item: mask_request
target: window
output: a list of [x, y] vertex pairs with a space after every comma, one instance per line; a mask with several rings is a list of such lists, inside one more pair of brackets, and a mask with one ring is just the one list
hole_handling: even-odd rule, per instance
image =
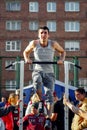
[[83, 87], [87, 89], [87, 78], [80, 78], [79, 81], [79, 87]]
[[32, 12], [38, 12], [39, 11], [39, 7], [38, 2], [29, 2], [29, 11]]
[[6, 30], [13, 30], [13, 31], [17, 30], [21, 30], [21, 21], [6, 21]]
[[69, 1], [65, 2], [65, 11], [68, 12], [76, 12], [80, 11], [80, 7], [79, 2], [67, 2]]
[[80, 23], [77, 21], [72, 22], [74, 21], [66, 21], [65, 24], [65, 31], [68, 32], [79, 32], [80, 30]]
[[17, 40], [19, 41], [6, 41], [6, 51], [21, 51], [21, 41]]
[[[10, 60], [6, 60], [5, 62], [5, 66], [7, 66], [13, 63], [15, 61]], [[12, 66], [5, 70], [16, 70], [16, 65], [14, 65]]]
[[68, 51], [76, 51], [80, 50], [80, 42], [78, 41], [65, 41], [65, 50]]
[[47, 21], [47, 27], [49, 28], [50, 32], [56, 32], [56, 22], [54, 21]]
[[20, 11], [21, 9], [21, 3], [18, 1], [10, 1], [6, 2], [6, 10], [9, 11]]
[[38, 22], [36, 21], [30, 21], [29, 24], [29, 29], [32, 30], [38, 30]]
[[48, 2], [47, 5], [47, 12], [56, 12], [56, 3], [54, 2]]
[[16, 81], [14, 80], [7, 80], [6, 83], [6, 90], [15, 90], [16, 88]]

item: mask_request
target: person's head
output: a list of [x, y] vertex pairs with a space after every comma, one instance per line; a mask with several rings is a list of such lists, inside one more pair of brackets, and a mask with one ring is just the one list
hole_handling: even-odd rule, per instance
[[56, 92], [54, 90], [53, 95], [54, 102], [55, 101], [59, 100], [58, 99]]
[[2, 97], [1, 100], [1, 102], [6, 102], [6, 98], [4, 97]]
[[40, 99], [37, 93], [33, 94], [33, 96], [31, 98], [32, 103], [39, 102], [40, 100]]
[[84, 88], [79, 88], [75, 90], [75, 96], [76, 100], [81, 101], [83, 101], [86, 96], [86, 92], [85, 92]]
[[8, 104], [9, 103], [12, 105], [16, 105], [16, 97], [15, 93], [10, 93], [8, 100]]
[[47, 43], [49, 36], [49, 28], [46, 26], [42, 26], [44, 27], [39, 27], [38, 32], [38, 36], [40, 40], [41, 44]]
[[36, 103], [32, 103], [31, 109], [31, 113], [36, 114], [34, 115], [38, 114], [38, 102], [34, 102]]

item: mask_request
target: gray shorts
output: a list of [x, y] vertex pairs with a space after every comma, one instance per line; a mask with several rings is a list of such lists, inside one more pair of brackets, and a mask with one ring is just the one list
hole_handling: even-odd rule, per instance
[[35, 90], [42, 89], [42, 86], [44, 86], [45, 95], [46, 99], [46, 102], [51, 103], [53, 103], [53, 94], [55, 82], [55, 78], [54, 73], [45, 73], [41, 71], [34, 71], [32, 74], [33, 83]]

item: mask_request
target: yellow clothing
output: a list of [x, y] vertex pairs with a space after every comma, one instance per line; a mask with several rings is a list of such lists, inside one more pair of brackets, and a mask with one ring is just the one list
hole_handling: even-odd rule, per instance
[[[71, 129], [72, 130], [82, 130], [86, 128], [87, 130], [87, 120], [83, 119], [83, 118], [76, 114], [75, 114], [72, 122]], [[85, 98], [84, 101], [81, 102], [78, 107], [83, 110], [86, 111], [87, 111], [87, 98]]]

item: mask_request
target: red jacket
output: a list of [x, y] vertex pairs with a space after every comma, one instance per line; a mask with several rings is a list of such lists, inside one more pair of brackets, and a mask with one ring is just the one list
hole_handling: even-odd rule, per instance
[[[14, 113], [10, 112], [8, 114], [2, 117], [2, 119], [5, 125], [6, 130], [13, 130], [14, 127], [13, 114]], [[5, 106], [6, 107], [10, 106], [11, 105], [7, 103]]]
[[12, 112], [8, 112], [10, 113], [8, 114], [7, 115], [2, 117], [2, 119], [5, 124], [5, 126], [6, 130], [13, 130], [14, 126], [13, 120], [13, 116]]
[[38, 114], [39, 115], [30, 114], [26, 116], [23, 118], [23, 123], [24, 129], [22, 130], [46, 130], [44, 128], [44, 124], [46, 119], [44, 115]]

